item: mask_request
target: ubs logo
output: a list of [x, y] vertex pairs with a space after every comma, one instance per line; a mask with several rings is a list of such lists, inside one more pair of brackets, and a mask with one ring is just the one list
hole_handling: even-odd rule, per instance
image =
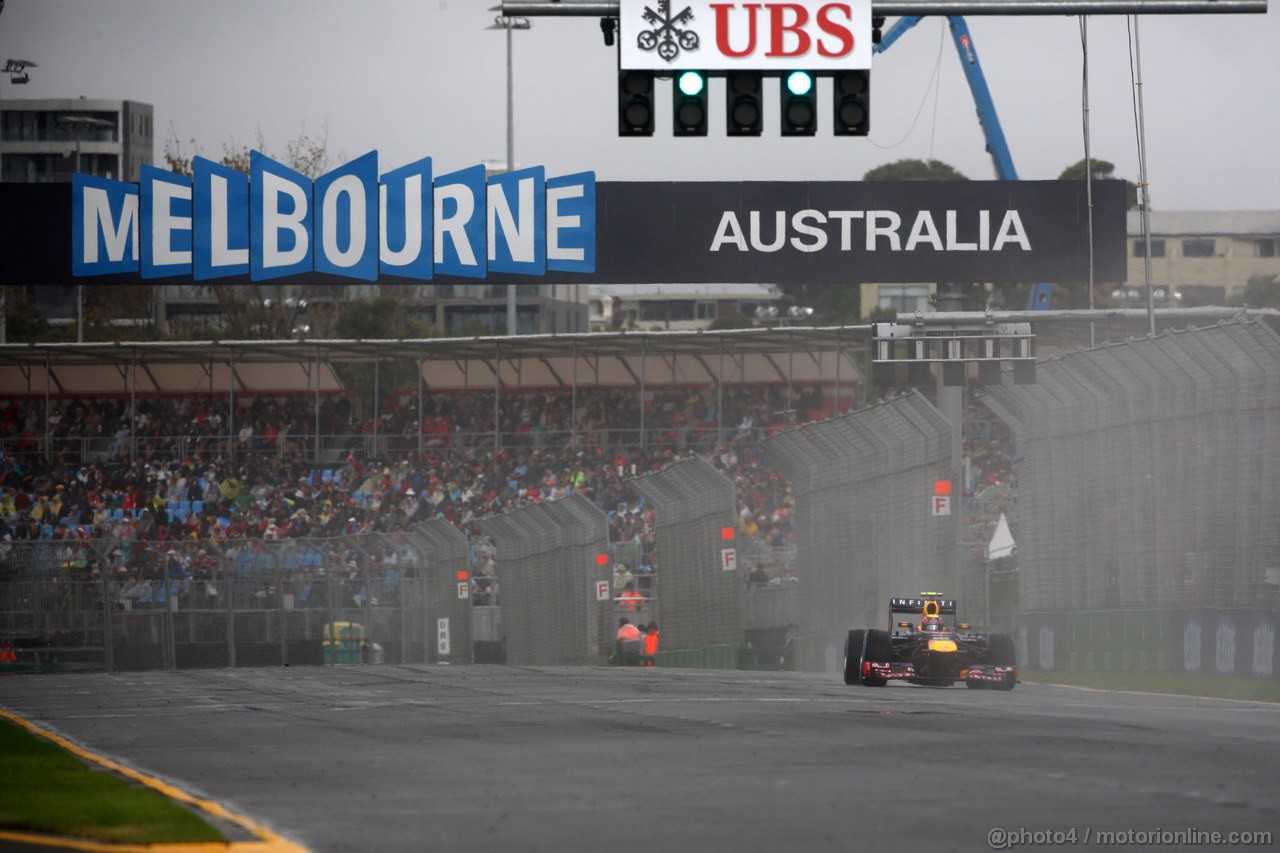
[[651, 25], [652, 29], [644, 29], [639, 32], [637, 38], [637, 46], [644, 51], [656, 51], [658, 55], [669, 63], [678, 57], [681, 51], [697, 51], [700, 44], [700, 38], [697, 32], [685, 26], [695, 19], [691, 6], [687, 6], [680, 12], [672, 14], [670, 0], [659, 0], [657, 11], [647, 5], [644, 9], [642, 16], [645, 23]]
[[871, 67], [871, 0], [760, 0], [751, 3], [738, 0], [619, 0], [620, 44], [620, 69], [657, 71], [685, 69], [709, 72], [736, 70], [775, 72], [802, 69], [817, 73]]

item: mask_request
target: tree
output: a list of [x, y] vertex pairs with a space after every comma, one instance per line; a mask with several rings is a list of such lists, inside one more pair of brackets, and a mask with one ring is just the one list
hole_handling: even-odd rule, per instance
[[867, 172], [863, 177], [862, 181], [935, 181], [968, 180], [967, 177], [946, 163], [936, 160], [923, 161], [916, 159], [905, 159], [877, 167]]
[[1247, 306], [1251, 308], [1280, 308], [1280, 277], [1275, 274], [1263, 275], [1259, 274], [1250, 277], [1239, 297], [1234, 301], [1238, 304]]
[[[283, 155], [273, 155], [269, 153], [265, 138], [260, 128], [256, 132], [256, 150], [313, 179], [325, 174], [329, 169], [331, 159], [328, 149], [328, 127], [325, 123], [317, 135], [310, 134], [303, 123], [297, 136], [285, 144]], [[174, 173], [188, 176], [192, 175], [192, 157], [203, 156], [200, 144], [195, 139], [189, 140], [193, 152], [190, 156], [171, 123], [164, 145], [163, 158], [168, 169]], [[216, 161], [225, 166], [247, 174], [250, 166], [250, 147], [233, 141], [222, 143], [222, 156]], [[345, 161], [345, 156], [338, 155], [339, 162]]]
[[[412, 339], [436, 337], [436, 329], [412, 317], [401, 297], [384, 290], [374, 299], [358, 299], [344, 306], [334, 319], [332, 330], [335, 337], [346, 339]], [[417, 383], [417, 363], [412, 360], [389, 360], [379, 362], [377, 369], [377, 384], [384, 392], [396, 388], [415, 388]], [[335, 370], [345, 387], [357, 390], [371, 404], [375, 404], [372, 394], [375, 383], [375, 365], [367, 362], [346, 362], [335, 365]]]
[[[1089, 177], [1094, 181], [1105, 180], [1119, 180], [1114, 176], [1115, 166], [1107, 160], [1091, 159], [1087, 161], [1083, 159], [1068, 167], [1059, 175], [1058, 180], [1069, 181], [1082, 181]], [[1138, 205], [1138, 189], [1136, 184], [1126, 180], [1126, 199], [1127, 207], [1131, 209]]]

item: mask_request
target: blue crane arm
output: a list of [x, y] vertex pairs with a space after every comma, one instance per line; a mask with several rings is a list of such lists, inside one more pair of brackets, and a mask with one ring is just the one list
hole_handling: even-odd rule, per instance
[[[997, 176], [1000, 180], [1019, 180], [1018, 175], [971, 35], [963, 16], [947, 16], [953, 41], [975, 104], [980, 125], [984, 133], [986, 149], [992, 158]], [[895, 21], [894, 25], [883, 34], [880, 44], [874, 46], [873, 53], [882, 53], [919, 22], [923, 16], [903, 16]], [[1047, 283], [1032, 284], [1028, 297], [1027, 310], [1042, 310], [1051, 307], [1052, 285]]]
[[[963, 16], [947, 16], [953, 41], [975, 104], [980, 125], [984, 133], [986, 148], [993, 160], [997, 177], [1002, 180], [1018, 180], [1017, 172], [971, 35]], [[896, 20], [893, 26], [884, 34], [880, 43], [873, 48], [873, 53], [882, 53], [921, 20], [923, 16], [905, 16]]]

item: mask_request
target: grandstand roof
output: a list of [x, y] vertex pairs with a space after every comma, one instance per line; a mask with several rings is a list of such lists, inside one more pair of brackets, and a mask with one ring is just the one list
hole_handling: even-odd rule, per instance
[[656, 383], [763, 382], [834, 380], [861, 382], [860, 354], [867, 344], [866, 327], [788, 327], [700, 332], [641, 332], [399, 340], [319, 340], [71, 343], [32, 343], [0, 345], [0, 394], [210, 393], [233, 390], [237, 393], [338, 391], [343, 389], [333, 365], [358, 362], [420, 361], [425, 386], [442, 390], [507, 388]]

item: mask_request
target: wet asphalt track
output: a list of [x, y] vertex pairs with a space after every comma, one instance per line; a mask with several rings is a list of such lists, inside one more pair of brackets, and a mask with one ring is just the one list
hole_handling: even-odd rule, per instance
[[[0, 678], [0, 706], [122, 762], [218, 800], [316, 851], [708, 851], [987, 850], [991, 828], [1075, 831], [1081, 843], [1086, 830], [1270, 830], [1280, 839], [1280, 708], [1268, 704], [1096, 692], [1025, 684], [1011, 693], [913, 687], [849, 688], [832, 675], [659, 669], [380, 666], [24, 676]], [[1010, 849], [1053, 849], [1028, 843]]]

